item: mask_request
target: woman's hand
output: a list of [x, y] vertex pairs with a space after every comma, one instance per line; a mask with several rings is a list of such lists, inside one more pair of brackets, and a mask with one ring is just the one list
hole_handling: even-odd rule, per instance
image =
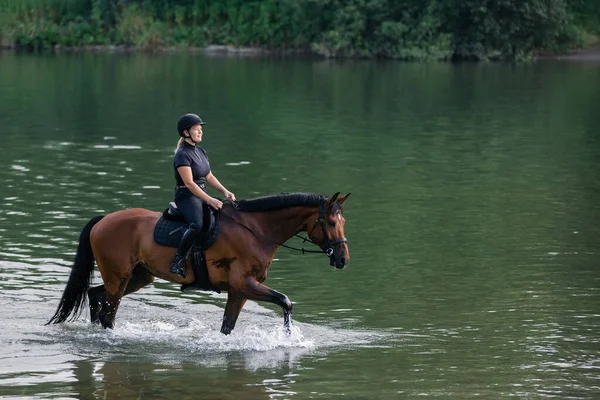
[[234, 194], [225, 189], [223, 192], [222, 192], [225, 197], [225, 198], [229, 198], [231, 201], [235, 201], [236, 199]]
[[223, 204], [220, 200], [211, 197], [208, 201], [207, 203], [212, 207], [218, 210], [219, 210], [222, 208]]

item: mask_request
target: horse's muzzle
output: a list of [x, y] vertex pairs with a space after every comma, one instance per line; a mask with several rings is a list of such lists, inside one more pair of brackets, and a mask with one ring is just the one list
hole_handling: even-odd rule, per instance
[[347, 261], [345, 257], [336, 257], [335, 254], [331, 254], [330, 257], [330, 266], [335, 266], [336, 269], [344, 269], [347, 264]]
[[334, 266], [338, 269], [344, 269], [347, 264], [349, 260], [349, 256], [347, 248], [347, 240], [345, 237], [332, 242], [325, 252], [330, 258], [330, 266]]

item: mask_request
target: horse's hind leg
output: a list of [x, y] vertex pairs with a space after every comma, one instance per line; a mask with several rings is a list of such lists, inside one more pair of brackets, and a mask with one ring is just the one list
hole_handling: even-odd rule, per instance
[[99, 315], [105, 302], [105, 290], [104, 285], [100, 285], [89, 289], [87, 294], [88, 294], [89, 303], [90, 311], [90, 323], [100, 323]]
[[[104, 285], [101, 285], [88, 289], [88, 295], [90, 311], [90, 323], [100, 323], [100, 313], [105, 304], [106, 298], [106, 294]], [[151, 283], [154, 281], [155, 277], [140, 264], [138, 264], [134, 269], [125, 291], [124, 296], [134, 292]]]
[[292, 313], [293, 306], [288, 297], [284, 294], [272, 289], [261, 283], [251, 276], [245, 279], [245, 285], [241, 290], [241, 294], [249, 300], [270, 302], [278, 305], [282, 308], [284, 316], [284, 327], [288, 333], [291, 333]]
[[97, 257], [97, 262], [98, 268], [102, 276], [104, 282], [105, 296], [105, 301], [98, 315], [100, 322], [104, 328], [113, 328], [116, 315], [121, 300], [124, 295], [129, 282], [132, 276], [133, 267], [128, 259], [117, 260], [106, 257]]
[[104, 328], [114, 328], [114, 323], [119, 305], [123, 295], [122, 295], [124, 288], [117, 287], [119, 288], [113, 293], [106, 292], [106, 299], [104, 304], [102, 308], [99, 313], [99, 320]]

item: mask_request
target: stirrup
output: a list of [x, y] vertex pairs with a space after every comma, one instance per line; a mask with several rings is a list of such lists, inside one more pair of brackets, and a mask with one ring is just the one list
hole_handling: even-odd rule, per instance
[[187, 262], [186, 258], [176, 255], [175, 259], [169, 271], [169, 272], [173, 274], [179, 275], [185, 278], [187, 274]]

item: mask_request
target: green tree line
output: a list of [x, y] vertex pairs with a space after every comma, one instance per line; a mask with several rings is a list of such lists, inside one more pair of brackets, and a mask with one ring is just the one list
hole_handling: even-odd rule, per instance
[[596, 43], [600, 35], [600, 1], [596, 0], [0, 0], [0, 43], [5, 47], [40, 49], [62, 46], [122, 45], [148, 49], [167, 47], [202, 47], [212, 44], [258, 47], [273, 50], [309, 51], [332, 57], [386, 58], [413, 60], [419, 59], [523, 59], [541, 51], [560, 52]]

